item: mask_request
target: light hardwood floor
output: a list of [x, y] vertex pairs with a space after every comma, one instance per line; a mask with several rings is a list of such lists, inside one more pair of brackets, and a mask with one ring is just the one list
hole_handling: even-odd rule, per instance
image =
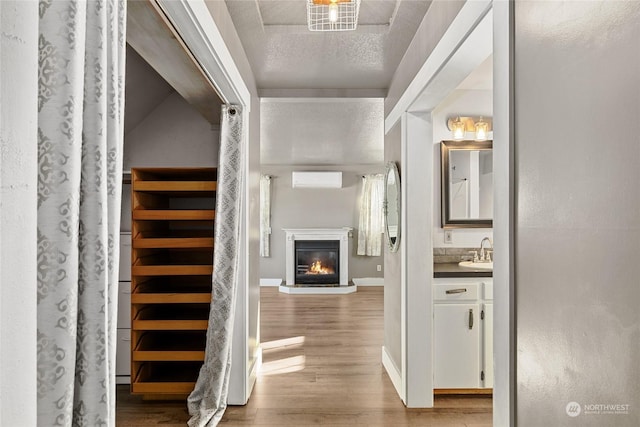
[[[229, 406], [220, 425], [231, 426], [306, 426], [317, 425], [338, 427], [345, 426], [426, 426], [491, 427], [492, 413], [492, 398], [483, 396], [437, 396], [434, 409], [406, 409], [400, 400], [381, 363], [381, 348], [383, 341], [383, 287], [360, 287], [356, 293], [348, 295], [293, 295], [279, 294], [277, 288], [261, 288], [261, 340], [265, 348], [263, 354], [263, 367], [249, 402], [244, 406]], [[145, 402], [128, 394], [128, 387], [118, 389], [117, 426], [184, 426], [188, 417], [184, 402]]]

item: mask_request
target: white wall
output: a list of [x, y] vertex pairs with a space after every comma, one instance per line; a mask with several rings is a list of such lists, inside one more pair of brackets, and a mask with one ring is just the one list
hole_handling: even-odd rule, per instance
[[[286, 279], [285, 269], [286, 257], [284, 228], [335, 228], [350, 227], [354, 228], [353, 237], [350, 241], [349, 266], [349, 278], [382, 277], [384, 272], [377, 272], [377, 265], [383, 266], [383, 257], [360, 256], [356, 254], [358, 237], [357, 237], [362, 187], [362, 175], [369, 173], [384, 173], [384, 166], [353, 166], [311, 167], [281, 166], [263, 166], [261, 171], [272, 176], [271, 185], [271, 231], [270, 257], [260, 258], [260, 273], [262, 278], [275, 278]], [[295, 170], [319, 170], [336, 170], [342, 172], [343, 187], [339, 189], [317, 189], [291, 188], [291, 173]]]
[[0, 426], [36, 426], [37, 386], [36, 380], [37, 368], [36, 344], [37, 314], [36, 308], [37, 292], [37, 109], [38, 81], [38, 2], [2, 1], [0, 5], [0, 26], [2, 33], [0, 40], [0, 146], [1, 150], [0, 167]]
[[453, 244], [444, 244], [444, 230], [441, 226], [441, 188], [440, 141], [445, 140], [452, 140], [451, 132], [447, 127], [447, 119], [453, 115], [470, 116], [478, 116], [493, 117], [493, 94], [491, 90], [459, 90], [454, 91], [432, 111], [433, 127], [433, 151], [434, 213], [433, 247], [479, 247], [481, 240], [485, 237], [493, 237], [492, 229], [483, 228], [475, 229], [452, 229]]
[[[560, 425], [600, 426], [640, 426], [640, 289], [637, 264], [640, 251], [640, 119], [640, 1], [605, 1], [573, 2], [516, 0], [515, 6], [515, 120], [517, 210], [515, 259], [516, 271], [517, 360], [517, 421], [519, 426]], [[590, 404], [630, 405], [627, 414], [588, 414]], [[575, 419], [567, 416], [566, 407], [569, 402], [580, 403], [582, 411]]]
[[129, 170], [133, 167], [214, 167], [218, 165], [219, 129], [215, 128], [176, 92], [173, 92], [130, 132], [125, 135], [124, 150], [124, 170]]
[[383, 165], [384, 133], [383, 98], [262, 98], [261, 103], [261, 165]]
[[[401, 268], [402, 244], [397, 252], [391, 253], [385, 244], [384, 264], [384, 348], [398, 371], [402, 370], [401, 309]], [[401, 140], [401, 124], [399, 123], [385, 135], [385, 163], [391, 161], [396, 163], [399, 169], [402, 185]]]

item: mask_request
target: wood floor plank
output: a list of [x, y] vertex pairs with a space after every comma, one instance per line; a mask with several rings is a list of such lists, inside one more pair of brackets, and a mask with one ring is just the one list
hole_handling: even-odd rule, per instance
[[[360, 287], [356, 293], [348, 295], [281, 295], [275, 287], [261, 288], [261, 339], [265, 346], [263, 353], [263, 366], [248, 404], [244, 406], [229, 406], [220, 425], [238, 427], [243, 426], [276, 427], [308, 426], [357, 427], [398, 426], [489, 427], [492, 422], [492, 399], [486, 396], [436, 396], [434, 409], [407, 409], [400, 400], [381, 363], [381, 347], [383, 343], [383, 287]], [[185, 425], [188, 418], [185, 402], [145, 402], [129, 394], [126, 386], [118, 389], [117, 425], [125, 427], [155, 425], [170, 426]]]

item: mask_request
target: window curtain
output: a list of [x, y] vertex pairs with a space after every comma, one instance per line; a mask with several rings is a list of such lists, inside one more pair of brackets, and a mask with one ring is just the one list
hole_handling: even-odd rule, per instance
[[361, 198], [361, 203], [359, 221], [358, 240], [357, 255], [380, 256], [382, 252], [382, 235], [384, 231], [383, 218], [384, 178], [384, 174], [368, 174], [363, 177], [363, 188]]
[[270, 257], [270, 246], [271, 224], [270, 212], [271, 200], [271, 177], [268, 175], [262, 175], [260, 181], [260, 257]]
[[187, 424], [192, 427], [207, 427], [216, 426], [222, 418], [227, 405], [228, 386], [231, 364], [231, 353], [238, 273], [240, 238], [240, 215], [244, 166], [242, 147], [242, 113], [238, 107], [224, 106], [222, 111], [221, 132], [216, 203], [214, 266], [212, 281], [212, 298], [208, 326], [204, 365], [201, 368], [195, 388], [188, 398], [188, 407], [191, 417]]
[[115, 354], [123, 132], [126, 2], [122, 1], [94, 1], [40, 0], [39, 7], [38, 188], [37, 235], [38, 273], [37, 308], [37, 416], [39, 426], [115, 426]]

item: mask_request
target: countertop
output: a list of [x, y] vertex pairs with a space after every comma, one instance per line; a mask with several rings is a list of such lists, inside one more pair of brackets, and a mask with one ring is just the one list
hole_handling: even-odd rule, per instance
[[477, 269], [473, 269], [460, 267], [457, 263], [434, 263], [434, 278], [444, 278], [467, 277], [492, 277], [492, 271]]

